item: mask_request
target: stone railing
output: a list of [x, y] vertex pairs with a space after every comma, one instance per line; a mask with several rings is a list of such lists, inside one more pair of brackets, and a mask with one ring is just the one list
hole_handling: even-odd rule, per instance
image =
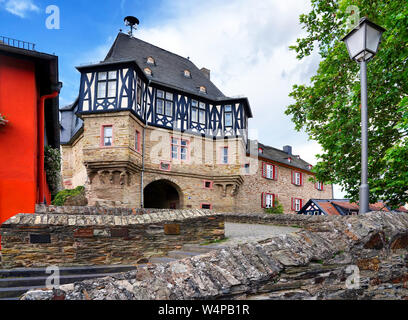
[[313, 230], [301, 230], [295, 233], [271, 237], [258, 242], [229, 246], [195, 257], [159, 265], [149, 265], [122, 275], [61, 286], [59, 292], [47, 291], [30, 291], [22, 299], [53, 299], [54, 295], [70, 300], [93, 299], [223, 299], [227, 298], [234, 299], [408, 299], [408, 214], [372, 212], [361, 216], [331, 217], [315, 225]]
[[256, 224], [266, 224], [280, 226], [288, 226], [299, 227], [309, 229], [321, 224], [329, 221], [339, 219], [335, 216], [312, 216], [293, 214], [274, 214], [252, 213], [223, 213], [224, 217], [227, 222], [241, 223]]
[[36, 214], [56, 214], [79, 215], [118, 215], [122, 216], [127, 215], [141, 215], [155, 213], [172, 213], [176, 214], [179, 212], [188, 212], [192, 213], [197, 212], [213, 212], [209, 210], [200, 210], [196, 209], [182, 210], [158, 209], [150, 209], [132, 208], [118, 207], [96, 206], [58, 206], [36, 205]]
[[63, 214], [49, 211], [45, 213], [29, 214], [20, 214], [11, 218], [2, 225], [0, 230], [2, 245], [1, 268], [32, 267], [40, 267], [52, 265], [63, 266], [110, 264], [134, 264], [147, 262], [148, 258], [155, 256], [164, 256], [169, 251], [181, 248], [184, 243], [198, 243], [222, 239], [224, 238], [224, 217], [208, 210], [167, 210], [159, 213], [143, 214], [125, 214], [121, 212], [101, 214], [68, 212]]

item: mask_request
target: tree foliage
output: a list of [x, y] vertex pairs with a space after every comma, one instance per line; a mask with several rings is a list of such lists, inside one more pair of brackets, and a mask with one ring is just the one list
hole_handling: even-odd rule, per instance
[[46, 146], [44, 152], [44, 165], [46, 173], [47, 183], [50, 189], [51, 194], [56, 195], [61, 188], [61, 176], [60, 172], [61, 168], [61, 157], [60, 150], [53, 148], [49, 146]]
[[361, 166], [360, 91], [359, 67], [357, 63], [350, 60], [345, 44], [339, 40], [348, 32], [346, 23], [350, 16], [350, 5], [358, 7], [361, 17], [365, 16], [386, 29], [378, 53], [374, 59], [368, 63], [368, 104], [369, 126], [369, 155], [368, 164], [369, 170], [370, 202], [384, 200], [395, 206], [408, 202], [408, 67], [408, 6], [406, 1], [368, 0], [311, 0], [311, 12], [300, 15], [300, 21], [307, 33], [305, 37], [297, 40], [297, 44], [290, 47], [297, 53], [297, 58], [301, 60], [316, 50], [322, 58], [316, 75], [311, 78], [310, 85], [295, 85], [290, 95], [296, 101], [286, 109], [286, 115], [291, 115], [297, 130], [305, 129], [311, 139], [318, 141], [322, 147], [324, 153], [317, 155], [319, 162], [313, 169], [318, 180], [341, 185], [351, 199], [358, 200]]

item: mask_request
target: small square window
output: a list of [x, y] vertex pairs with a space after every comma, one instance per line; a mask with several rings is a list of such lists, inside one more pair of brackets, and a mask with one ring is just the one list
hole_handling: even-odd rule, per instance
[[213, 184], [212, 181], [204, 181], [204, 188], [207, 189], [212, 189]]
[[168, 93], [167, 91], [166, 95], [166, 99], [169, 100], [173, 100], [173, 94], [172, 93]]
[[225, 108], [225, 112], [231, 112], [232, 110], [232, 109], [231, 105], [226, 105]]
[[210, 210], [212, 209], [212, 205], [210, 204], [201, 204], [201, 209], [205, 209]]
[[161, 162], [160, 165], [160, 169], [164, 171], [170, 171], [171, 168], [170, 163], [165, 162]]

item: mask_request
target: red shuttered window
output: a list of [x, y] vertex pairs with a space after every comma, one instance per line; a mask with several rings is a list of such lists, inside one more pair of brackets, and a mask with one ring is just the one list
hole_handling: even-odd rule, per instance
[[277, 180], [277, 166], [264, 162], [263, 161], [262, 170], [262, 177], [267, 178], [265, 179]]
[[262, 193], [261, 196], [261, 204], [262, 208], [272, 208], [276, 205], [275, 204], [276, 195], [271, 193]]

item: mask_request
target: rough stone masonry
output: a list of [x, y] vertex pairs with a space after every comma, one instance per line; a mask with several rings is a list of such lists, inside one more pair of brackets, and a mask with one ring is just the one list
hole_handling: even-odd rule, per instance
[[209, 210], [152, 210], [147, 214], [148, 210], [136, 210], [121, 208], [71, 207], [44, 207], [38, 206], [35, 214], [20, 214], [13, 217], [4, 223], [0, 229], [2, 244], [2, 258], [0, 262], [0, 268], [35, 267], [43, 267], [52, 265], [63, 266], [118, 264], [135, 264], [147, 262], [149, 258], [156, 256], [164, 256], [169, 251], [181, 248], [184, 243], [199, 243], [209, 241], [224, 239], [224, 217]]
[[299, 232], [271, 237], [258, 242], [242, 244], [217, 250], [198, 256], [165, 264], [149, 265], [118, 276], [80, 282], [70, 285], [61, 286], [60, 290], [32, 291], [24, 295], [23, 299], [30, 300], [41, 299], [50, 300], [57, 296], [70, 300], [105, 299], [116, 300], [163, 299], [408, 299], [408, 214], [372, 212], [361, 216], [315, 218], [306, 216], [299, 218], [311, 223]]

